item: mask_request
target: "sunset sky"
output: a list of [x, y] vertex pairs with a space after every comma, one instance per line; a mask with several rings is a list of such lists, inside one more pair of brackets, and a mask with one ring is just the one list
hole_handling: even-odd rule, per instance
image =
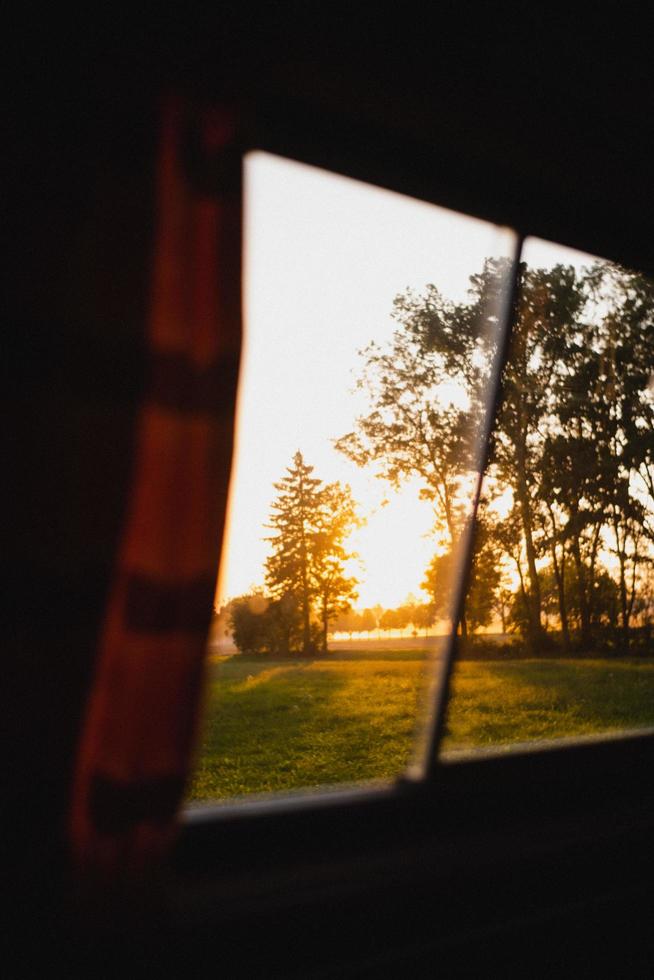
[[[429, 504], [418, 499], [418, 484], [408, 484], [397, 494], [371, 471], [359, 469], [333, 448], [332, 440], [352, 430], [355, 417], [366, 411], [366, 402], [352, 390], [363, 360], [356, 353], [372, 340], [384, 343], [396, 327], [390, 316], [394, 296], [410, 287], [418, 292], [432, 282], [450, 299], [464, 300], [470, 274], [480, 270], [486, 257], [511, 254], [512, 232], [437, 207], [257, 151], [245, 158], [245, 344], [240, 386], [235, 460], [230, 493], [229, 519], [218, 587], [218, 600], [233, 597], [264, 581], [263, 564], [270, 548], [264, 540], [274, 489], [299, 448], [319, 479], [349, 483], [368, 525], [356, 531], [349, 540], [361, 559], [352, 569], [360, 580], [358, 606], [398, 606], [411, 592], [424, 601], [419, 585], [436, 547], [428, 535], [434, 519]], [[530, 239], [525, 257], [533, 265], [550, 265], [560, 261], [582, 266], [592, 259], [579, 253]]]

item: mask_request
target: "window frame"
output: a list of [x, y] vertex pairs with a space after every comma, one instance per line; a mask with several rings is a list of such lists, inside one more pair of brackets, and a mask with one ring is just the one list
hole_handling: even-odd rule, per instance
[[[653, 794], [654, 730], [602, 736], [588, 742], [565, 738], [550, 745], [512, 751], [495, 750], [473, 758], [447, 759], [434, 752], [445, 720], [449, 677], [455, 662], [456, 636], [449, 635], [449, 669], [441, 684], [429, 765], [421, 777], [400, 776], [394, 783], [380, 787], [327, 787], [318, 791], [197, 805], [184, 809], [171, 865], [176, 890], [186, 881], [185, 898], [175, 903], [185, 922], [194, 924], [225, 920], [222, 904], [236, 881], [244, 908], [272, 909], [271, 891], [282, 889], [289, 876], [312, 874], [304, 896], [309, 906], [320, 905], [332, 865], [341, 862], [361, 862], [360, 879], [370, 882], [372, 874], [365, 861], [383, 855], [391, 872], [405, 865], [417, 873], [426, 852], [442, 859], [454, 837], [480, 840], [479, 812], [504, 840], [490, 845], [495, 858], [510, 862], [515, 857], [511, 834], [523, 834], [527, 852], [542, 854], [548, 827], [573, 824], [592, 813], [600, 815], [603, 832], [610, 834], [606, 816], [621, 813], [625, 828], [643, 827], [642, 803]], [[268, 152], [512, 228], [517, 235], [516, 268], [526, 236], [551, 238], [551, 231], [527, 223], [500, 199], [493, 208], [481, 206], [464, 184], [455, 187], [433, 153], [410, 139], [399, 141], [373, 126], [367, 128], [328, 118], [312, 119], [303, 109], [286, 104], [259, 106], [246, 150]], [[592, 252], [592, 241], [556, 236], [563, 245]], [[505, 332], [499, 372], [508, 352], [512, 323]], [[487, 425], [493, 426], [499, 394], [497, 385]], [[429, 861], [435, 891], [442, 876]], [[575, 839], [581, 844], [585, 834], [580, 830]]]

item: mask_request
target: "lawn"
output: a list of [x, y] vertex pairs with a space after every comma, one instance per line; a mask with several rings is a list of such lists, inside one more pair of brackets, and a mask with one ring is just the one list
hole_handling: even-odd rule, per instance
[[[235, 797], [246, 794], [393, 778], [404, 769], [410, 757], [418, 696], [424, 679], [424, 653], [415, 650], [381, 651], [337, 651], [324, 659], [275, 661], [239, 656], [215, 658], [209, 668], [204, 727], [188, 801]], [[583, 735], [654, 725], [654, 659], [624, 660], [581, 660], [463, 661], [457, 666], [444, 746], [445, 751]]]

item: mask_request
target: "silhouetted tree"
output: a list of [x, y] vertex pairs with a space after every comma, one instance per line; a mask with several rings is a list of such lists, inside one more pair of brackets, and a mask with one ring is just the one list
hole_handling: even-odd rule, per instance
[[373, 609], [367, 608], [362, 612], [358, 628], [360, 631], [369, 633], [376, 628], [377, 622]]
[[[505, 496], [507, 515], [489, 524], [490, 508], [480, 517], [461, 623], [462, 632], [488, 621], [494, 607], [507, 625], [507, 606], [512, 605], [512, 618], [535, 652], [543, 647], [547, 624], [559, 620], [563, 650], [591, 647], [598, 630], [611, 628], [616, 615], [626, 651], [633, 622], [644, 623], [653, 603], [638, 600], [654, 557], [654, 282], [608, 262], [580, 269], [559, 264], [549, 268], [531, 268], [522, 263], [512, 317], [512, 334], [485, 479], [488, 495]], [[491, 259], [471, 278], [467, 302], [451, 303], [431, 284], [419, 295], [410, 291], [395, 298], [393, 315], [398, 325], [389, 344], [365, 347], [358, 387], [368, 395], [369, 409], [335, 445], [357, 464], [372, 466], [396, 487], [411, 478], [419, 478], [422, 497], [434, 504], [437, 544], [445, 550], [432, 560], [423, 584], [438, 615], [450, 614], [456, 550], [465, 528], [476, 464], [475, 447], [487, 401], [487, 384], [498, 315], [510, 265], [507, 259]], [[508, 561], [517, 574], [516, 596], [510, 601], [502, 584], [502, 606], [497, 605], [499, 578]]]
[[[476, 521], [472, 559], [468, 575], [468, 584], [465, 611], [460, 623], [462, 636], [467, 636], [469, 628], [473, 633], [478, 627], [487, 625], [492, 618], [496, 592], [500, 584], [501, 572], [500, 564], [501, 554], [492, 523], [480, 515]], [[454, 613], [454, 589], [460, 569], [461, 556], [456, 549], [434, 557], [427, 569], [421, 587], [430, 597], [436, 616], [451, 618]]]
[[316, 614], [321, 621], [320, 646], [324, 652], [327, 648], [327, 633], [330, 620], [349, 607], [351, 600], [356, 597], [356, 578], [345, 575], [345, 561], [353, 556], [345, 550], [344, 541], [358, 521], [350, 489], [337, 483], [325, 485], [312, 475], [314, 468], [305, 464], [302, 454], [298, 450], [284, 478], [274, 486], [278, 494], [272, 505], [269, 527], [277, 533], [269, 539], [273, 552], [266, 562], [266, 583], [274, 598], [290, 595], [296, 599], [300, 610], [302, 623], [302, 651], [305, 656], [316, 650], [312, 632], [312, 614]]
[[336, 440], [336, 447], [359, 465], [373, 467], [396, 488], [409, 478], [419, 477], [421, 498], [429, 500], [434, 508], [436, 533], [441, 536], [441, 543], [451, 550], [460, 537], [469, 504], [470, 483], [477, 463], [475, 451], [481, 423], [487, 409], [487, 382], [496, 340], [496, 320], [508, 266], [488, 264], [490, 271], [471, 277], [468, 302], [452, 303], [432, 284], [419, 296], [410, 291], [395, 298], [393, 316], [399, 325], [386, 347], [373, 343], [360, 352], [364, 362], [357, 387], [367, 393], [370, 412], [357, 418], [353, 431]]

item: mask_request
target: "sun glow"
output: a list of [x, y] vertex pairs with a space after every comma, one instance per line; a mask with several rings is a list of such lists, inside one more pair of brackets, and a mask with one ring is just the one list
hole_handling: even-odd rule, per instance
[[[439, 547], [433, 533], [434, 513], [430, 502], [420, 499], [420, 483], [414, 478], [396, 491], [371, 470], [359, 468], [334, 448], [334, 440], [353, 430], [355, 418], [367, 411], [367, 402], [355, 384], [362, 362], [358, 352], [372, 341], [384, 345], [398, 326], [391, 316], [394, 297], [410, 288], [418, 293], [433, 282], [449, 300], [464, 301], [470, 275], [480, 270], [486, 257], [507, 254], [513, 239], [511, 232], [397, 194], [262, 153], [252, 153], [245, 160], [245, 341], [240, 385], [235, 457], [230, 492], [229, 515], [217, 593], [217, 603], [263, 583], [265, 559], [269, 552], [266, 527], [275, 493], [273, 483], [282, 478], [298, 448], [321, 481], [349, 483], [365, 523], [347, 542], [360, 555], [350, 568], [359, 580], [357, 606], [398, 606], [410, 592], [418, 596], [426, 567]], [[454, 403], [460, 395], [453, 384], [449, 396]]]

